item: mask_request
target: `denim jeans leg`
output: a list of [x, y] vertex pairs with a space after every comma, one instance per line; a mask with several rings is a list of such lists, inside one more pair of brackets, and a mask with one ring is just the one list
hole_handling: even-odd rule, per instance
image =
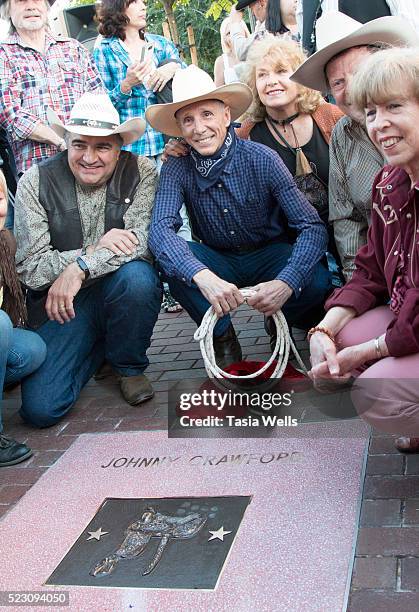
[[[173, 277], [168, 277], [167, 280], [172, 294], [188, 313], [195, 322], [199, 326], [205, 313], [211, 305], [202, 294], [195, 283], [190, 286], [184, 282]], [[228, 256], [198, 242], [189, 242], [188, 245], [197, 259], [205, 265], [213, 272], [225, 281], [237, 284], [237, 280], [230, 264]], [[214, 336], [221, 336], [227, 329], [230, 323], [230, 316], [223, 316], [217, 323], [214, 330]]]
[[[330, 271], [321, 263], [317, 263], [313, 269], [311, 280], [297, 298], [293, 293], [282, 309], [284, 315], [290, 327], [294, 326], [305, 328], [314, 324], [309, 320], [317, 316], [326, 298], [332, 288]], [[269, 245], [251, 254], [241, 256], [239, 261], [240, 267], [247, 276], [246, 282], [249, 286], [275, 279], [280, 272], [286, 265], [292, 253], [293, 245], [281, 242]]]
[[133, 376], [143, 373], [149, 363], [146, 352], [150, 345], [153, 331], [160, 309], [162, 294], [162, 288], [157, 271], [150, 263], [143, 261], [132, 261], [120, 267], [119, 270], [103, 279], [101, 288], [103, 308], [102, 314], [106, 337], [106, 359], [111, 363], [115, 370], [123, 376]]
[[77, 400], [81, 390], [104, 360], [103, 330], [98, 322], [97, 309], [99, 282], [90, 288], [82, 289], [74, 300], [75, 318], [62, 325], [54, 321], [47, 321], [37, 331], [47, 346], [47, 357], [39, 369], [22, 381], [22, 405], [20, 414], [24, 420], [36, 427], [46, 427], [54, 425], [69, 411]]
[[14, 208], [13, 204], [9, 200], [6, 218], [5, 223], [5, 229], [7, 229], [13, 232], [14, 228]]
[[303, 290], [298, 298], [293, 294], [283, 308], [283, 313], [286, 318], [289, 325], [306, 330], [318, 323], [324, 313], [323, 306], [332, 289], [332, 275], [323, 263], [317, 263], [313, 271], [313, 275], [311, 281]]
[[5, 379], [8, 355], [12, 343], [13, 331], [13, 326], [11, 321], [7, 314], [2, 310], [0, 310], [0, 433], [3, 429], [1, 415], [1, 408], [3, 389]]
[[5, 380], [6, 384], [18, 382], [38, 369], [46, 358], [46, 345], [42, 338], [35, 332], [19, 328], [13, 328], [12, 341], [7, 360], [7, 366]]

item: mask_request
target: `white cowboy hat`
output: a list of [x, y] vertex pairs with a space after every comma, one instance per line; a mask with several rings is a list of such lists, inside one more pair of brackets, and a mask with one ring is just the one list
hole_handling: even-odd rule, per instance
[[324, 14], [318, 19], [316, 27], [316, 36], [318, 51], [311, 56], [291, 75], [290, 79], [307, 87], [324, 92], [328, 91], [328, 85], [325, 73], [325, 68], [327, 64], [334, 56], [343, 51], [357, 46], [384, 43], [394, 46], [419, 46], [419, 38], [410, 23], [401, 17], [391, 16], [382, 17], [363, 24], [338, 11], [331, 11]]
[[203, 100], [220, 100], [230, 107], [232, 121], [241, 116], [249, 106], [252, 101], [252, 94], [250, 89], [247, 85], [238, 82], [222, 86], [217, 88], [211, 77], [204, 71], [192, 64], [186, 68], [176, 71], [172, 84], [173, 103], [151, 105], [146, 111], [146, 119], [151, 126], [158, 131], [171, 136], [181, 136], [182, 134], [177, 124], [175, 115], [178, 110], [195, 102]]
[[70, 113], [69, 120], [64, 124], [51, 108], [47, 108], [47, 116], [50, 126], [59, 136], [64, 137], [65, 132], [69, 132], [82, 135], [91, 136], [107, 136], [119, 134], [123, 140], [123, 144], [127, 145], [139, 139], [144, 133], [146, 127], [146, 123], [143, 119], [137, 118], [128, 120], [121, 124], [118, 113], [107, 94], [96, 94], [91, 92], [87, 92], [75, 103]]

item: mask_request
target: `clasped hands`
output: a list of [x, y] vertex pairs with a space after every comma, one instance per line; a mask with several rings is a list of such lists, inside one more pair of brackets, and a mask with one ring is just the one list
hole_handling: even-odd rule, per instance
[[[222, 279], [208, 269], [204, 269], [196, 274], [193, 279], [203, 295], [210, 303], [213, 307], [217, 317], [221, 317], [227, 314], [242, 304], [245, 300], [237, 286]], [[247, 299], [247, 303], [260, 312], [267, 316], [271, 316], [281, 308], [293, 293], [293, 290], [284, 282], [280, 280], [271, 280], [273, 281], [264, 282], [249, 288], [255, 291], [255, 295]]]
[[321, 332], [315, 332], [310, 339], [310, 359], [312, 367], [308, 374], [317, 388], [322, 389], [322, 382], [328, 381], [332, 381], [338, 384], [342, 383], [346, 383], [351, 376], [352, 372], [367, 362], [377, 358], [375, 346], [373, 340], [338, 350], [336, 343], [325, 334]]
[[[48, 317], [52, 321], [56, 321], [61, 324], [68, 322], [75, 317], [73, 302], [82, 285], [85, 275], [76, 263], [70, 263], [58, 277], [51, 286], [49, 290], [45, 307]], [[139, 243], [138, 239], [134, 233], [128, 230], [113, 228], [101, 237], [97, 244], [90, 246], [85, 251], [89, 255], [98, 250], [106, 248], [116, 255], [133, 255]]]
[[170, 62], [156, 69], [152, 59], [150, 58], [143, 62], [135, 62], [128, 67], [125, 79], [122, 83], [122, 85], [129, 89], [142, 83], [149, 89], [155, 92], [161, 92], [169, 80], [172, 79], [176, 71], [181, 66], [175, 62]]

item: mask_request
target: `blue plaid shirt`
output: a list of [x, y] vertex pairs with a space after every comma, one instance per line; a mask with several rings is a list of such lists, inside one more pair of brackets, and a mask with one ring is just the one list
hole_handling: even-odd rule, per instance
[[179, 211], [185, 202], [195, 234], [212, 248], [234, 252], [239, 247], [256, 246], [264, 242], [274, 240], [284, 234], [283, 215], [287, 218], [289, 226], [297, 231], [298, 235], [289, 261], [276, 278], [287, 283], [298, 296], [311, 279], [313, 270], [326, 251], [328, 238], [326, 229], [315, 210], [298, 189], [291, 175], [278, 155], [266, 146], [238, 138], [236, 150], [216, 185], [203, 191], [199, 190], [196, 179], [196, 174], [191, 157], [172, 158], [163, 165], [155, 203], [149, 237], [149, 246], [163, 270], [168, 276], [174, 276], [191, 285], [193, 275], [206, 267], [192, 253], [186, 241], [176, 234], [182, 223]]
[[[134, 87], [129, 94], [122, 93], [120, 83], [125, 79], [128, 67], [131, 63], [128, 53], [121, 43], [120, 38], [114, 37], [101, 39], [93, 53], [94, 60], [113, 104], [118, 111], [121, 122], [134, 118], [145, 118], [145, 112], [149, 105], [157, 104], [157, 98], [154, 92], [148, 89], [142, 84]], [[123, 147], [138, 155], [153, 156], [160, 154], [164, 148], [164, 142], [162, 134], [154, 130], [151, 126], [147, 125], [146, 131], [142, 138], [130, 145]], [[145, 34], [146, 41], [154, 43], [153, 60], [156, 67], [164, 60], [172, 59], [180, 61], [178, 52], [174, 44], [165, 38], [157, 35]]]

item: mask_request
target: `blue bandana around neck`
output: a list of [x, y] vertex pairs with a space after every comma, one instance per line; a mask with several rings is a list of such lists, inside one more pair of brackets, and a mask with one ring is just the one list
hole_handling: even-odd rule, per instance
[[228, 128], [226, 137], [223, 144], [217, 152], [212, 156], [204, 156], [200, 154], [192, 148], [191, 151], [191, 156], [194, 162], [198, 187], [202, 191], [214, 185], [219, 179], [227, 163], [234, 153], [236, 145], [236, 136], [233, 123]]

